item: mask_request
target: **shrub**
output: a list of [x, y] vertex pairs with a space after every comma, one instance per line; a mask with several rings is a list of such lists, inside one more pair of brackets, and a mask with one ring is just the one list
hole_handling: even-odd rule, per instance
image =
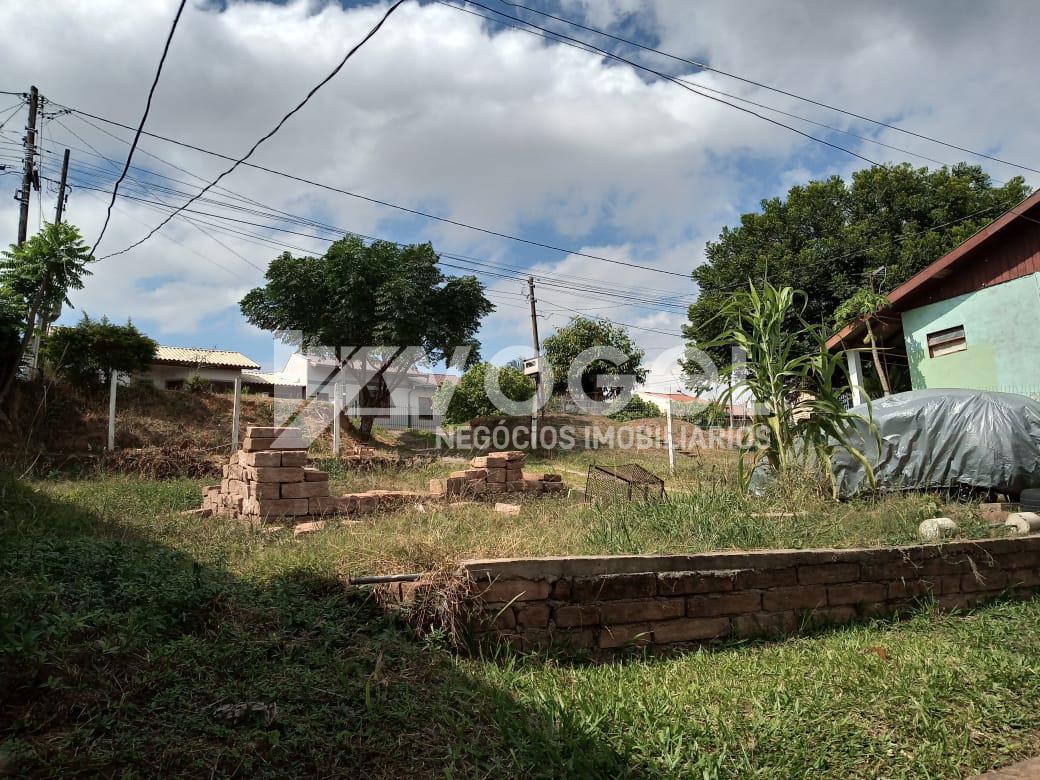
[[206, 379], [196, 372], [191, 374], [184, 382], [183, 389], [192, 393], [199, 393], [208, 392], [212, 389], [210, 381]]
[[454, 386], [444, 383], [435, 397], [435, 409], [444, 414], [445, 421], [451, 424], [466, 423], [479, 417], [496, 415], [499, 411], [488, 397], [485, 387], [485, 380], [489, 372], [497, 373], [500, 388], [505, 396], [511, 400], [520, 402], [530, 400], [535, 394], [535, 385], [532, 379], [513, 366], [498, 367], [485, 362], [477, 365], [465, 372]]
[[657, 405], [634, 394], [624, 408], [608, 416], [612, 419], [621, 422], [645, 418], [661, 417], [665, 414]]
[[143, 334], [129, 321], [124, 325], [114, 325], [104, 317], [94, 321], [86, 313], [76, 326], [57, 328], [43, 342], [41, 352], [46, 362], [54, 371], [74, 382], [89, 387], [96, 387], [108, 381], [112, 371], [130, 374], [146, 370], [155, 356], [157, 343]]

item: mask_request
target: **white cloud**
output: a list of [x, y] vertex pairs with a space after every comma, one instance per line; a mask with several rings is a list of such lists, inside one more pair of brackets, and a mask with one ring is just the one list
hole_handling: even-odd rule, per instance
[[[650, 83], [629, 69], [513, 30], [490, 35], [479, 19], [438, 5], [408, 4], [256, 157], [256, 161], [294, 174], [500, 230], [536, 236], [550, 226], [561, 242], [599, 254], [686, 273], [703, 259], [703, 245], [743, 211], [797, 181], [835, 170], [832, 156], [803, 138], [666, 83]], [[970, 4], [696, 3], [673, 0], [567, 0], [566, 14], [586, 13], [590, 23], [657, 34], [663, 48], [1029, 164], [1040, 139], [1040, 104], [1023, 98], [1031, 85], [1033, 37], [1029, 4], [1005, 2], [995, 11]], [[382, 14], [386, 4], [350, 9], [298, 1], [286, 5], [233, 2], [223, 11], [193, 5], [182, 18], [152, 110], [148, 129], [233, 155], [241, 153], [303, 95]], [[132, 124], [138, 118], [173, 11], [169, 2], [11, 0], [0, 7], [0, 26], [17, 31], [0, 51], [2, 89], [37, 83], [46, 97]], [[142, 321], [157, 335], [210, 343], [243, 336], [241, 327], [212, 333], [213, 321], [232, 322], [239, 297], [262, 278], [260, 272], [188, 224], [175, 222], [154, 238], [139, 249], [104, 262], [74, 303], [92, 313]], [[430, 238], [437, 248], [535, 268], [535, 273], [577, 275], [619, 287], [641, 287], [646, 298], [696, 292], [688, 280], [526, 247], [443, 224], [427, 224], [368, 203], [251, 170], [239, 170], [224, 184], [264, 203], [365, 233]], [[645, 310], [585, 293], [546, 289], [539, 294], [559, 305], [543, 331], [566, 321], [567, 307], [654, 329], [678, 332], [683, 312]], [[159, 221], [155, 210], [127, 200], [114, 215], [101, 253], [125, 246]], [[845, 127], [851, 120], [706, 72], [693, 80]], [[119, 162], [127, 149], [71, 116], [46, 123], [45, 147], [84, 146], [59, 125], [59, 120]], [[528, 323], [521, 298], [510, 296], [520, 308], [502, 308], [484, 326], [485, 341], [526, 343]], [[203, 176], [215, 176], [227, 163], [147, 138], [141, 146]], [[103, 201], [74, 188], [67, 215], [93, 239], [103, 218]], [[281, 250], [218, 233], [219, 240], [260, 267]], [[965, 157], [892, 131], [881, 131], [879, 139], [952, 161]], [[13, 240], [14, 203], [0, 200], [0, 242]], [[900, 156], [845, 138], [868, 156], [886, 160]], [[297, 236], [275, 237], [316, 252], [324, 244]], [[663, 335], [632, 330], [644, 346], [668, 340]], [[74, 149], [74, 165], [101, 163]], [[861, 167], [858, 162], [841, 160], [838, 173]]]

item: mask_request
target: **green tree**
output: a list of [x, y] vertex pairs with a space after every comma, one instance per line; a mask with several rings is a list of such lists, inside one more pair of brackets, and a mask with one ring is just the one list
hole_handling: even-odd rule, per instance
[[[345, 373], [353, 371], [358, 358], [365, 355], [363, 345], [386, 345], [389, 351], [367, 354], [378, 363], [371, 378], [360, 384], [359, 405], [365, 409], [387, 404], [392, 387], [386, 382], [390, 369], [399, 377], [403, 361], [413, 360], [409, 347], [420, 347], [432, 361], [450, 360], [454, 348], [471, 346], [466, 365], [479, 361], [479, 344], [474, 337], [482, 318], [494, 309], [475, 276], [445, 277], [437, 266], [439, 258], [430, 244], [402, 246], [384, 240], [367, 243], [352, 235], [332, 244], [322, 257], [295, 257], [287, 252], [271, 262], [266, 272], [266, 285], [251, 290], [240, 302], [241, 310], [250, 323], [275, 333], [285, 341], [301, 348], [326, 346], [332, 350]], [[365, 439], [371, 435], [373, 416], [363, 415], [358, 431], [345, 416], [345, 425]]]
[[890, 303], [887, 297], [868, 287], [862, 287], [838, 307], [834, 316], [836, 323], [839, 328], [855, 320], [862, 319], [866, 328], [874, 366], [882, 386], [884, 395], [891, 395], [891, 385], [879, 352], [876, 335], [872, 325], [876, 315], [889, 307]]
[[434, 403], [436, 409], [444, 414], [445, 421], [451, 424], [464, 424], [476, 418], [495, 415], [499, 411], [487, 395], [485, 382], [489, 373], [497, 374], [499, 386], [505, 396], [513, 401], [522, 402], [532, 399], [536, 390], [534, 380], [512, 365], [497, 367], [483, 361], [467, 370], [452, 387], [447, 381], [439, 388]]
[[567, 386], [568, 372], [575, 359], [585, 350], [606, 347], [617, 348], [627, 359], [618, 366], [607, 360], [594, 360], [582, 371], [581, 382], [585, 393], [591, 398], [600, 399], [604, 393], [597, 385], [598, 378], [605, 376], [633, 375], [638, 383], [644, 382], [649, 371], [641, 365], [646, 352], [637, 347], [624, 327], [600, 320], [579, 316], [571, 318], [568, 324], [544, 340], [542, 347], [554, 373], [554, 392], [564, 392]]
[[[902, 283], [1028, 195], [1028, 188], [1020, 176], [997, 188], [980, 167], [964, 164], [932, 170], [902, 165], [869, 168], [855, 173], [848, 184], [837, 176], [791, 188], [786, 197], [761, 201], [761, 211], [743, 214], [737, 227], [727, 227], [706, 249], [707, 261], [691, 274], [701, 290], [697, 300], [689, 309], [689, 324], [684, 327], [684, 335], [699, 345], [714, 341], [722, 325], [716, 315], [733, 292], [747, 289], [748, 281], [793, 287], [806, 293], [805, 319], [818, 323], [828, 322], [839, 305], [864, 286], [876, 271], [883, 268], [888, 288]], [[726, 361], [725, 348], [719, 347], [712, 353], [716, 360]], [[815, 347], [808, 335], [799, 343], [807, 350]], [[793, 312], [787, 325], [798, 327]]]
[[[57, 311], [63, 303], [70, 305], [68, 292], [83, 288], [82, 278], [92, 273], [85, 266], [94, 259], [77, 228], [67, 223], [44, 223], [43, 228], [20, 246], [12, 245], [0, 257], [0, 327], [6, 340], [10, 342], [0, 377], [0, 406], [4, 405], [34, 332], [39, 314]], [[14, 330], [18, 333], [16, 342], [9, 337]]]
[[157, 342], [140, 332], [129, 320], [126, 325], [114, 325], [105, 317], [95, 321], [85, 313], [77, 326], [56, 328], [43, 342], [41, 352], [46, 363], [59, 374], [76, 383], [90, 387], [95, 387], [109, 380], [112, 371], [129, 374], [146, 370], [156, 354]]

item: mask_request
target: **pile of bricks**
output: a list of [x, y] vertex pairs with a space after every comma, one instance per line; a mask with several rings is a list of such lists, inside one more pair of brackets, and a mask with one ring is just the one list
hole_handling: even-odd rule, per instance
[[374, 447], [359, 445], [355, 445], [350, 453], [345, 454], [340, 457], [341, 462], [345, 465], [359, 467], [383, 466], [392, 464], [393, 462], [390, 458], [380, 455]]
[[517, 493], [529, 493], [562, 495], [567, 490], [559, 475], [525, 476], [523, 470], [526, 455], [521, 451], [504, 451], [473, 458], [469, 469], [452, 472], [447, 479], [431, 479], [429, 485], [430, 493], [435, 496], [449, 496], [474, 497], [488, 494]]
[[308, 458], [307, 447], [298, 428], [250, 426], [247, 431], [241, 450], [231, 455], [228, 465], [223, 466], [223, 478], [220, 485], [204, 488], [202, 512], [241, 518], [256, 522], [274, 518], [286, 519], [294, 523], [313, 521], [338, 511], [338, 500], [330, 496], [328, 473], [307, 466]]
[[[256, 525], [274, 520], [293, 525], [298, 531], [302, 528], [316, 530], [325, 518], [332, 515], [355, 516], [394, 510], [426, 500], [493, 493], [522, 492], [561, 494], [567, 489], [558, 476], [525, 477], [523, 473], [524, 454], [518, 451], [497, 453], [473, 459], [471, 469], [455, 472], [447, 480], [431, 480], [430, 493], [398, 490], [372, 490], [335, 497], [330, 494], [329, 473], [308, 466], [307, 446], [298, 428], [248, 427], [241, 451], [232, 454], [228, 464], [224, 466], [221, 484], [204, 488], [202, 508], [192, 512], [202, 516], [221, 515], [246, 520]], [[372, 452], [355, 452], [356, 457], [371, 457]]]

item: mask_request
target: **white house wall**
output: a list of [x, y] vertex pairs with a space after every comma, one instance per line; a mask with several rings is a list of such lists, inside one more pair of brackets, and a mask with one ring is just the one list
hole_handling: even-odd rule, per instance
[[146, 381], [150, 381], [156, 388], [166, 389], [169, 382], [184, 381], [196, 374], [203, 379], [213, 382], [220, 382], [233, 383], [237, 377], [241, 376], [242, 369], [200, 366], [188, 366], [157, 364], [152, 366], [146, 371], [139, 374], [137, 378]]

